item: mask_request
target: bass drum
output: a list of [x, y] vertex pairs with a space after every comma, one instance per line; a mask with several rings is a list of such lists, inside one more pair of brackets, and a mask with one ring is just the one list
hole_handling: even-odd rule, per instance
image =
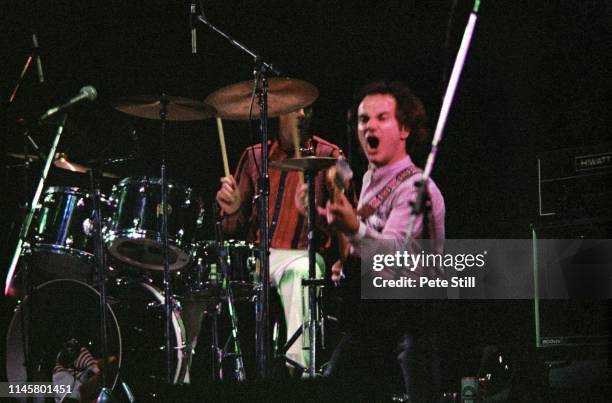
[[[7, 377], [10, 382], [36, 381], [51, 382], [56, 358], [65, 342], [74, 338], [91, 352], [95, 359], [101, 359], [99, 293], [92, 287], [79, 281], [66, 279], [50, 281], [39, 286], [16, 309], [7, 332]], [[138, 400], [148, 400], [165, 381], [164, 300], [163, 294], [148, 284], [122, 284], [110, 287], [107, 309], [108, 356], [113, 358], [117, 366], [107, 382], [115, 388], [119, 371], [123, 380], [131, 387]], [[188, 362], [186, 358], [185, 333], [181, 316], [175, 308], [172, 315], [171, 336], [172, 355], [171, 370], [174, 383], [181, 383], [188, 379]], [[22, 332], [26, 325], [30, 326], [30, 340], [29, 359], [32, 370], [31, 377], [27, 380]]]

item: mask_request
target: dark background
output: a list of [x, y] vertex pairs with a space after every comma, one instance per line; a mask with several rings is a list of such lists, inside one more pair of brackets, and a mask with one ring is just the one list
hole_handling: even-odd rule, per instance
[[[484, 1], [433, 174], [446, 200], [447, 238], [529, 238], [529, 224], [538, 220], [536, 154], [555, 149], [610, 142], [610, 117], [612, 85], [610, 55], [612, 8], [611, 1]], [[254, 61], [200, 24], [198, 28], [198, 54], [191, 55], [187, 1], [93, 1], [11, 1], [2, 3], [0, 93], [3, 104], [8, 98], [31, 47], [31, 32], [38, 33], [46, 81], [42, 87], [36, 84], [34, 71], [29, 72], [14, 105], [3, 109], [0, 133], [5, 151], [21, 152], [23, 145], [13, 122], [17, 116], [32, 117], [76, 94], [83, 85], [94, 85], [100, 94], [96, 102], [74, 108], [59, 147], [71, 159], [83, 163], [91, 159], [136, 153], [139, 162], [113, 169], [121, 178], [142, 173], [156, 176], [160, 148], [158, 123], [131, 119], [114, 111], [108, 104], [118, 97], [162, 92], [202, 100], [215, 89], [251, 78]], [[315, 105], [318, 133], [343, 147], [352, 157], [355, 171], [362, 172], [366, 166], [346, 125], [346, 114], [353, 92], [363, 84], [377, 78], [397, 79], [407, 82], [424, 101], [434, 128], [446, 82], [472, 3], [467, 1], [229, 1], [209, 0], [205, 2], [206, 18], [269, 60], [287, 76], [309, 81], [320, 89], [320, 97]], [[168, 126], [169, 177], [196, 188], [209, 206], [215, 196], [222, 167], [214, 120]], [[464, 302], [448, 320], [449, 330], [471, 326], [470, 337], [458, 332], [457, 345], [502, 339], [517, 346], [532, 344], [532, 305], [527, 301], [490, 303]], [[2, 267], [14, 247], [14, 221], [23, 192], [23, 169], [3, 167], [20, 162], [2, 154]], [[256, 141], [256, 123], [250, 132], [247, 122], [224, 122], [231, 166], [233, 170], [243, 148]], [[52, 137], [53, 127], [46, 127], [32, 134], [45, 150]], [[79, 185], [83, 178], [51, 179]]]

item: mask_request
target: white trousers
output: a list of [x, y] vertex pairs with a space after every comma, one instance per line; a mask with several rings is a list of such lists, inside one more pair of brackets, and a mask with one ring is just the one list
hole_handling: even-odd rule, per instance
[[[283, 308], [286, 323], [287, 339], [291, 337], [295, 332], [308, 319], [308, 295], [307, 288], [303, 287], [301, 281], [309, 277], [308, 250], [280, 249], [270, 248], [270, 277], [271, 285], [277, 288]], [[299, 337], [286, 353], [289, 358], [304, 366], [308, 366], [309, 362], [308, 350], [304, 350], [304, 346], [308, 343], [308, 335], [305, 331], [306, 337]], [[316, 254], [316, 278], [322, 278], [325, 266], [323, 258]]]
[[[286, 325], [287, 338], [291, 337], [295, 332], [308, 319], [308, 293], [301, 283], [302, 279], [308, 279], [308, 250], [278, 249], [270, 248], [270, 280], [273, 287], [277, 288], [283, 307]], [[196, 347], [202, 321], [205, 303], [201, 302], [185, 301], [183, 305], [182, 314], [187, 334], [188, 346], [188, 354], [192, 355]], [[287, 351], [287, 356], [301, 365], [307, 366], [309, 362], [308, 350], [304, 350], [304, 339], [301, 335]], [[316, 268], [317, 278], [322, 278], [324, 271], [324, 259], [317, 253], [316, 258]]]

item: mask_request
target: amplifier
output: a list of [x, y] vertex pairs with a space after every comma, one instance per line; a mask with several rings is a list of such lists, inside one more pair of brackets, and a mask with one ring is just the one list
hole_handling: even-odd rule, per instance
[[612, 144], [601, 144], [599, 145], [550, 151], [538, 155], [538, 180], [539, 202], [539, 216], [573, 217], [591, 217], [612, 216]]
[[[570, 248], [580, 245], [583, 239], [606, 240], [612, 239], [612, 219], [600, 219], [585, 218], [578, 220], [558, 220], [554, 223], [533, 225], [532, 234], [534, 245], [534, 276], [538, 278], [538, 288], [534, 299], [536, 347], [544, 348], [612, 345], [611, 327], [612, 269], [609, 258], [611, 251], [598, 248], [577, 248], [573, 259], [560, 259], [560, 253], [566, 249], [552, 248], [553, 244], [537, 242], [538, 240], [553, 239], [562, 240], [561, 246], [565, 245]], [[550, 273], [557, 268], [565, 281], [565, 288], [568, 299], [550, 299], [551, 291], [555, 281], [545, 273]], [[589, 265], [601, 263], [597, 272], [575, 272], [583, 269]], [[600, 245], [607, 249], [607, 243], [587, 243], [582, 245]]]

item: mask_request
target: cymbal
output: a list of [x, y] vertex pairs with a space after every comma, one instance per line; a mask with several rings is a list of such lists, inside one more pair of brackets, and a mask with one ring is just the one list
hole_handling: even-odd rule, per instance
[[[319, 92], [315, 86], [305, 81], [288, 78], [270, 78], [268, 82], [268, 117], [275, 117], [298, 110], [311, 104], [318, 98]], [[253, 79], [224, 87], [210, 94], [204, 102], [217, 110], [219, 117], [230, 120], [248, 120], [254, 83]], [[260, 110], [257, 98], [255, 98], [252, 107], [251, 119], [259, 119]]]
[[[89, 173], [91, 168], [77, 163], [69, 160], [65, 153], [56, 153], [53, 163], [54, 166], [61, 169], [77, 173]], [[24, 159], [36, 160], [40, 160], [40, 157], [37, 155], [28, 155], [20, 153], [7, 153], [8, 156], [19, 159], [26, 160]], [[103, 177], [112, 178], [120, 178], [116, 175], [108, 172], [103, 172], [102, 175]]]
[[271, 162], [269, 167], [276, 169], [287, 171], [319, 171], [328, 168], [336, 163], [337, 159], [332, 157], [324, 157], [309, 156], [301, 158], [294, 158]]
[[[167, 103], [166, 108], [166, 121], [194, 121], [207, 119], [216, 115], [215, 109], [203, 102], [181, 97], [166, 96]], [[152, 95], [141, 95], [122, 98], [112, 103], [113, 107], [121, 112], [134, 116], [147, 119], [160, 120], [160, 97]]]

